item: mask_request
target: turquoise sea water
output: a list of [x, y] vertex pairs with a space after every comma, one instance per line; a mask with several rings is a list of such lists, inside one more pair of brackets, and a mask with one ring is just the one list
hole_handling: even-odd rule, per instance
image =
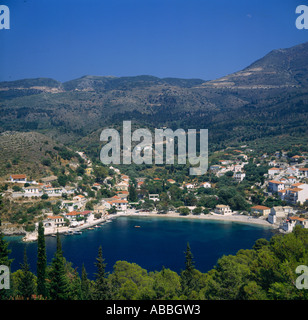
[[[107, 264], [107, 271], [112, 271], [113, 264], [118, 260], [124, 260], [138, 264], [149, 271], [160, 270], [164, 266], [178, 272], [184, 268], [186, 244], [189, 242], [195, 261], [196, 268], [202, 272], [206, 272], [213, 268], [219, 258], [223, 255], [235, 254], [239, 249], [250, 249], [258, 238], [271, 239], [274, 230], [266, 227], [245, 224], [241, 223], [178, 218], [158, 217], [119, 217], [95, 230], [84, 230], [81, 235], [61, 235], [62, 247], [65, 258], [72, 263], [74, 268], [81, 272], [81, 267], [84, 262], [89, 278], [93, 279], [96, 271], [94, 263], [98, 253], [98, 249], [101, 244], [103, 251], [103, 255]], [[30, 243], [24, 243], [20, 241], [21, 237], [6, 237], [9, 241], [9, 247], [12, 251], [10, 257], [15, 259], [12, 265], [12, 272], [18, 270], [23, 259], [23, 253], [26, 246], [28, 259], [32, 271], [36, 272], [37, 246], [36, 242]], [[46, 243], [47, 258], [50, 263], [56, 248], [56, 237], [46, 236]]]

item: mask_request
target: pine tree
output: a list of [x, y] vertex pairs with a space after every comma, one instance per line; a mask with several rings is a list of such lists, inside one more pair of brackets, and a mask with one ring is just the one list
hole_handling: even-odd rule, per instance
[[21, 296], [26, 300], [28, 300], [32, 299], [32, 296], [35, 292], [35, 288], [34, 275], [30, 270], [30, 266], [28, 262], [26, 251], [26, 247], [24, 250], [24, 259], [22, 264], [20, 264], [22, 273], [21, 276], [21, 280], [18, 287], [18, 291]]
[[97, 300], [108, 300], [110, 297], [110, 289], [107, 280], [107, 275], [105, 271], [106, 265], [106, 263], [104, 263], [105, 259], [104, 260], [102, 252], [102, 248], [100, 245], [99, 249], [98, 254], [95, 265], [97, 269], [97, 273], [95, 275], [96, 281], [95, 279], [94, 294], [94, 299]]
[[37, 294], [42, 296], [45, 297], [47, 296], [46, 283], [46, 271], [47, 263], [46, 250], [44, 232], [44, 228], [42, 222], [40, 222], [38, 228], [38, 245], [37, 266]]
[[185, 254], [185, 268], [186, 269], [181, 272], [181, 282], [182, 294], [188, 297], [190, 293], [194, 290], [195, 286], [194, 275], [195, 269], [194, 264], [193, 257], [189, 243], [187, 243], [187, 248]]
[[82, 297], [81, 284], [81, 280], [79, 275], [76, 269], [75, 268], [70, 276], [69, 292], [69, 296], [68, 299], [73, 300], [80, 300]]
[[87, 276], [87, 273], [83, 263], [82, 267], [81, 280], [81, 294], [82, 300], [90, 300], [91, 298], [90, 286], [90, 282]]
[[50, 276], [50, 295], [51, 299], [56, 300], [66, 300], [68, 297], [68, 282], [66, 277], [65, 268], [65, 260], [63, 256], [62, 248], [60, 238], [58, 232], [57, 235], [57, 249], [54, 256], [53, 260], [52, 260]]

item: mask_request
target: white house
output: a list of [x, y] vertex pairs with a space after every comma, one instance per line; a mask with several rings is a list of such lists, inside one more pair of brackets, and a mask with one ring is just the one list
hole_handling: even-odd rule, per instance
[[82, 195], [78, 195], [74, 197], [73, 196], [73, 200], [75, 200], [79, 202], [81, 203], [79, 204], [83, 204], [82, 205], [86, 203], [87, 201], [85, 197], [85, 196]]
[[273, 192], [278, 192], [284, 189], [284, 183], [280, 181], [270, 180], [268, 183], [268, 191]]
[[308, 219], [296, 217], [294, 216], [295, 217], [291, 217], [285, 221], [282, 225], [282, 229], [287, 232], [292, 232], [294, 228], [296, 225], [300, 225], [305, 228], [308, 228]]
[[15, 183], [25, 183], [27, 182], [27, 178], [25, 174], [14, 174], [16, 175], [11, 175], [10, 178], [10, 182]]
[[66, 212], [65, 217], [71, 221], [69, 222], [76, 221], [79, 216], [80, 218], [80, 212], [74, 211], [72, 211], [67, 213]]
[[66, 193], [66, 190], [62, 187], [57, 187], [53, 188], [52, 186], [45, 186], [43, 187], [43, 191], [46, 195], [47, 193], [49, 197], [61, 197], [62, 195], [62, 193]]
[[238, 182], [244, 181], [242, 180], [245, 178], [246, 174], [242, 172], [235, 172], [233, 178]]
[[303, 183], [296, 183], [291, 185], [291, 188], [290, 188], [283, 190], [281, 190], [285, 192], [278, 193], [282, 200], [284, 200], [290, 203], [295, 204], [298, 202], [301, 204], [305, 203], [308, 198], [308, 185]]
[[116, 199], [112, 199], [112, 200], [107, 201], [111, 206], [115, 206], [117, 211], [121, 211], [126, 212], [127, 208], [128, 202], [127, 200]]
[[149, 194], [149, 200], [158, 201], [160, 201], [159, 194]]
[[49, 216], [48, 215], [47, 220], [43, 221], [43, 223], [44, 227], [49, 228], [57, 228], [65, 226], [65, 222], [63, 217], [61, 216], [57, 216], [58, 215], [54, 216]]
[[201, 187], [207, 188], [211, 188], [211, 183], [207, 182], [203, 182], [202, 184], [201, 182]]
[[23, 196], [26, 197], [30, 197], [35, 196], [39, 197], [43, 195], [42, 189], [40, 187], [34, 186], [23, 187], [24, 192]]
[[216, 205], [216, 207], [214, 211], [216, 213], [224, 215], [232, 215], [232, 211], [228, 205]]

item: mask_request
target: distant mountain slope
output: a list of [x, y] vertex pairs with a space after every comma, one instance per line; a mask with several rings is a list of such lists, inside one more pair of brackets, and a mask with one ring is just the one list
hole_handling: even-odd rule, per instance
[[189, 88], [204, 83], [204, 80], [198, 79], [188, 79], [166, 78], [162, 79], [152, 76], [144, 75], [140, 76], [128, 77], [98, 76], [93, 76], [89, 75], [63, 83], [64, 89], [68, 91], [74, 90], [85, 91], [94, 91], [117, 90], [128, 90], [136, 88], [141, 88], [158, 85], [172, 85], [180, 87], [185, 87]]
[[216, 80], [206, 82], [200, 79], [181, 79], [167, 78], [163, 79], [151, 76], [121, 77], [86, 76], [63, 83], [45, 78], [20, 80], [0, 83], [0, 131], [39, 131], [61, 142], [79, 144], [85, 142], [86, 146], [99, 144], [98, 132], [105, 126], [120, 126], [123, 120], [131, 120], [140, 126], [155, 127], [168, 126], [172, 128], [209, 128], [210, 143], [220, 145], [233, 141], [245, 141], [270, 136], [274, 137], [281, 134], [307, 136], [308, 110], [308, 42], [291, 48], [275, 50], [266, 55], [243, 70]]
[[35, 87], [59, 88], [63, 87], [62, 86], [62, 83], [53, 79], [47, 78], [36, 78], [34, 79], [26, 79], [11, 81], [0, 82], [0, 88], [3, 89], [29, 89]]
[[287, 88], [297, 86], [306, 86], [308, 82], [308, 42], [288, 49], [281, 49], [272, 51], [264, 57], [251, 64], [251, 65], [243, 70], [209, 82], [205, 83], [206, 86], [210, 86], [224, 88], [244, 88], [248, 89], [259, 88]]

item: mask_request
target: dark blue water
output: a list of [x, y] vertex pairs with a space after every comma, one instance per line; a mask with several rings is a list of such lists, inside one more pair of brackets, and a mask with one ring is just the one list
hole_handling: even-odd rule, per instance
[[[100, 244], [103, 250], [103, 255], [107, 264], [107, 271], [111, 271], [116, 261], [123, 260], [136, 263], [149, 271], [160, 270], [163, 266], [179, 273], [184, 268], [186, 244], [189, 242], [195, 261], [196, 268], [202, 272], [206, 272], [211, 269], [222, 255], [234, 254], [240, 249], [250, 249], [258, 238], [270, 239], [273, 234], [272, 229], [264, 227], [238, 223], [190, 219], [153, 217], [118, 217], [111, 222], [104, 224], [101, 228], [83, 231], [82, 235], [61, 236], [62, 246], [65, 258], [80, 272], [83, 262], [89, 276], [92, 280], [96, 271], [94, 264]], [[37, 246], [36, 242], [30, 243], [24, 243], [20, 241], [21, 237], [6, 237], [9, 241], [9, 247], [12, 251], [10, 257], [15, 259], [12, 265], [12, 272], [18, 270], [23, 259], [23, 253], [26, 246], [28, 259], [32, 271], [36, 273]], [[56, 238], [48, 236], [46, 242], [47, 260], [50, 262], [56, 249]], [[141, 228], [134, 228], [137, 224]]]

